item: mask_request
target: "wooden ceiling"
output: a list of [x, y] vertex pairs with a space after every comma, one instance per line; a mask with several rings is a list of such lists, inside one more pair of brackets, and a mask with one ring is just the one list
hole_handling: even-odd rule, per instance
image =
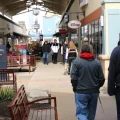
[[[14, 15], [15, 15], [20, 12], [26, 9], [27, 8], [29, 7], [26, 6], [26, 2], [29, 0], [0, 0], [0, 10], [5, 11], [5, 13], [7, 13], [13, 16]], [[52, 11], [58, 14], [62, 14], [65, 10], [70, 0], [30, 0], [32, 1], [32, 5], [36, 5], [36, 4], [44, 7], [47, 8]]]

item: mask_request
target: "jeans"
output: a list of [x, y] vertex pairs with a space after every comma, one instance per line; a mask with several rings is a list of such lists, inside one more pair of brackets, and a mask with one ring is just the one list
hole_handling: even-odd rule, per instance
[[63, 53], [63, 61], [64, 65], [66, 61], [66, 55], [67, 54]]
[[95, 118], [96, 111], [98, 98], [99, 94], [100, 93], [91, 94], [87, 94], [75, 93], [75, 97], [76, 109], [76, 116], [78, 119], [79, 120], [94, 120]]
[[48, 52], [44, 52], [43, 54], [44, 64], [48, 64]]
[[70, 74], [71, 66], [71, 65], [73, 61], [75, 58], [68, 58], [68, 65], [69, 63], [68, 67], [68, 71]]
[[117, 120], [120, 120], [120, 92], [116, 92], [116, 96], [115, 94], [116, 100], [117, 112]]

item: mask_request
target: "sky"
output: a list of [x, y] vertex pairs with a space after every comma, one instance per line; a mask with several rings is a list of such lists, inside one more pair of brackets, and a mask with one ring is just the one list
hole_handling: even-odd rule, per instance
[[35, 16], [34, 14], [33, 16], [33, 11], [28, 12], [17, 15], [13, 16], [13, 21], [17, 23], [20, 21], [25, 21], [26, 26], [27, 30], [31, 30], [34, 23], [37, 18], [39, 25], [40, 23], [40, 30], [39, 31], [43, 30], [42, 29], [42, 25], [43, 23], [42, 19], [43, 21], [42, 17], [45, 16], [45, 12], [41, 11], [39, 11], [39, 15]]

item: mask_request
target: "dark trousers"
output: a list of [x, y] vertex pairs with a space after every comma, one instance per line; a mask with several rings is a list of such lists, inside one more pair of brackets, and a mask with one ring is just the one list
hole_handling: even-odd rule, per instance
[[116, 100], [117, 112], [117, 120], [120, 120], [120, 91], [116, 92], [116, 96], [115, 94]]
[[53, 53], [53, 63], [57, 63], [57, 59], [58, 53]]
[[63, 53], [63, 61], [64, 65], [66, 61], [66, 55], [67, 54]]

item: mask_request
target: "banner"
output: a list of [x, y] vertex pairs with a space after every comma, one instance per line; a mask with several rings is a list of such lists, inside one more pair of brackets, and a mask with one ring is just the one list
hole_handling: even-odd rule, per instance
[[82, 7], [87, 4], [88, 4], [88, 0], [80, 0], [80, 7]]

